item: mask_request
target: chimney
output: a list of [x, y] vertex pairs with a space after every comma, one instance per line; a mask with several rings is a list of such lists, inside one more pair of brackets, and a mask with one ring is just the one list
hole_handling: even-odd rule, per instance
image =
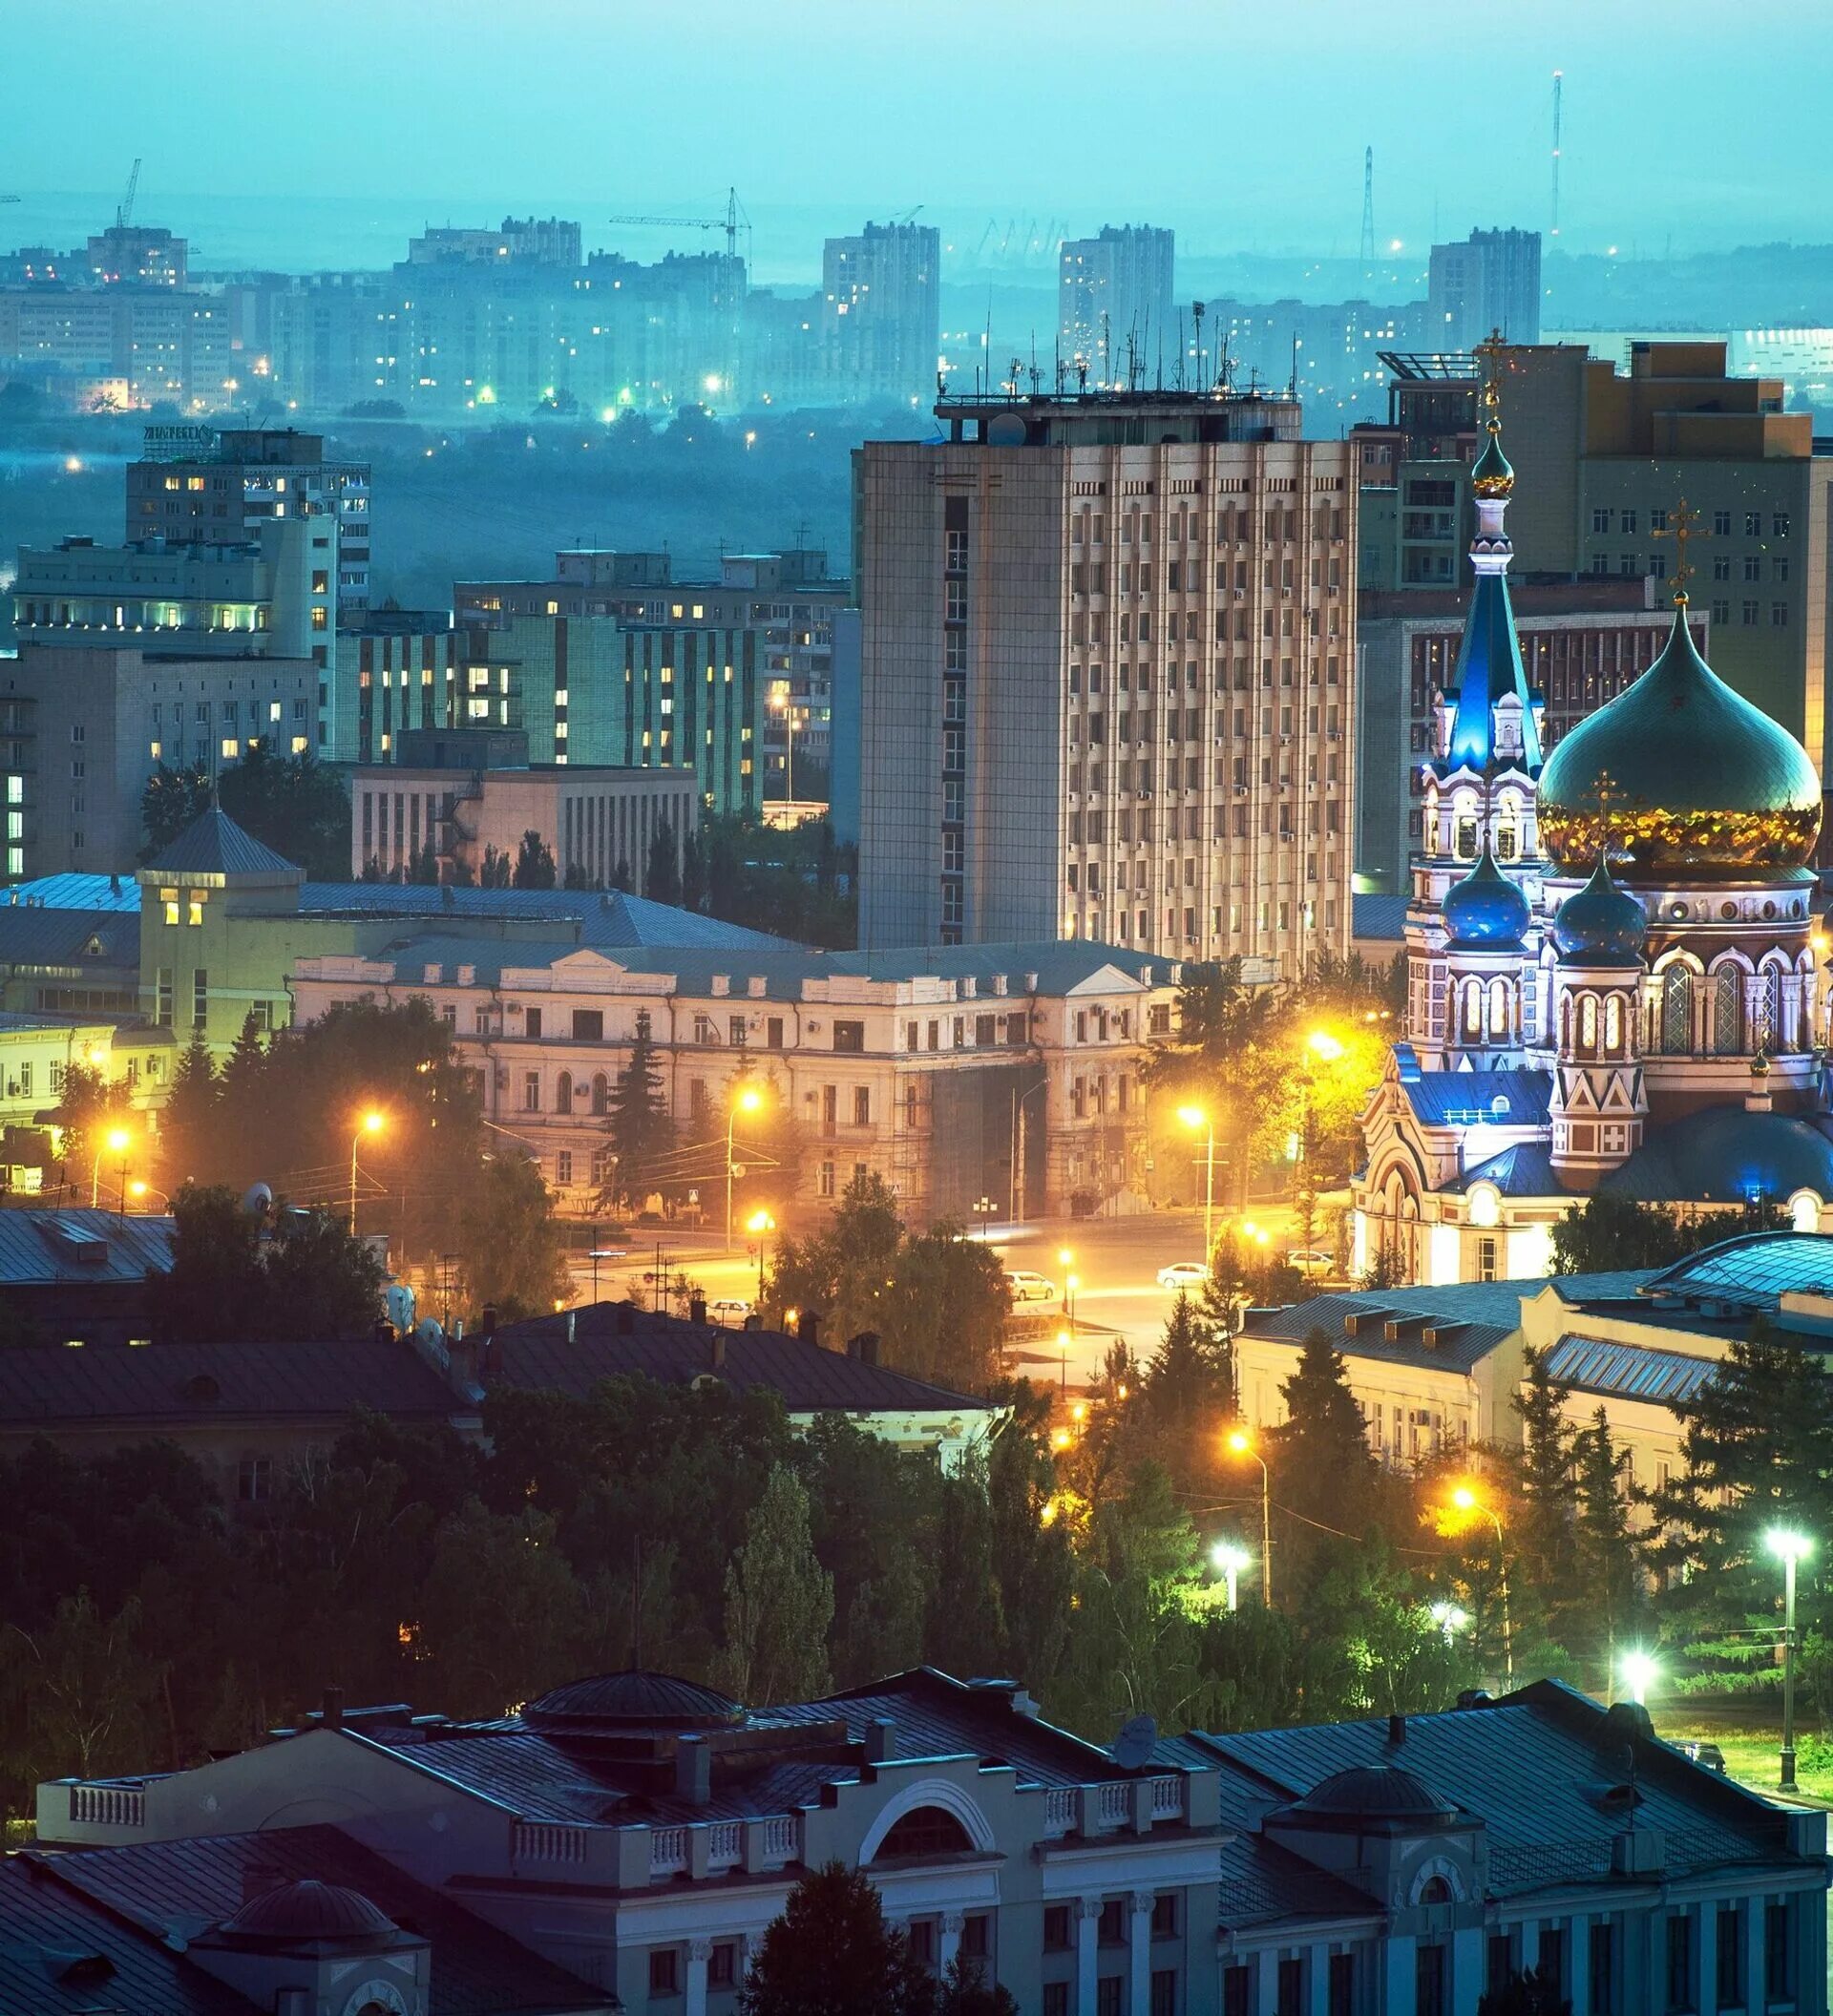
[[892, 1760], [895, 1755], [895, 1723], [890, 1718], [878, 1717], [869, 1724], [864, 1733], [863, 1746], [865, 1760], [874, 1763], [884, 1763]]
[[1402, 1713], [1391, 1713], [1388, 1717], [1388, 1744], [1398, 1747], [1404, 1744], [1407, 1727], [1406, 1716]]
[[689, 1319], [693, 1324], [704, 1326], [707, 1320], [707, 1305], [704, 1295], [696, 1295], [689, 1299]]
[[566, 1312], [566, 1341], [570, 1346], [577, 1341], [577, 1310], [569, 1309]]
[[798, 1315], [796, 1329], [797, 1336], [814, 1346], [819, 1344], [819, 1330], [820, 1318], [817, 1312], [812, 1311], [803, 1311]]
[[849, 1339], [846, 1345], [847, 1355], [865, 1365], [876, 1366], [879, 1362], [880, 1334], [874, 1331], [865, 1331]]
[[699, 1734], [685, 1734], [678, 1737], [675, 1754], [675, 1791], [677, 1796], [695, 1806], [704, 1806], [709, 1802], [711, 1752], [706, 1736]]
[[748, 1332], [760, 1332], [763, 1327], [763, 1319], [760, 1312], [754, 1309], [745, 1315], [742, 1327]]
[[479, 1361], [475, 1340], [464, 1337], [461, 1329], [454, 1333], [448, 1345], [449, 1384], [462, 1396], [468, 1396], [478, 1384]]
[[322, 1725], [328, 1730], [342, 1727], [344, 1698], [343, 1690], [335, 1686], [327, 1686], [323, 1691], [321, 1714]]
[[722, 1326], [714, 1329], [711, 1346], [711, 1368], [716, 1373], [722, 1372], [725, 1368], [727, 1360], [727, 1343], [726, 1331]]
[[617, 1335], [627, 1336], [634, 1334], [635, 1329], [635, 1308], [627, 1301], [618, 1303], [615, 1327]]
[[495, 1304], [486, 1304], [481, 1312], [480, 1328], [482, 1336], [487, 1340], [494, 1334], [497, 1322], [497, 1310]]

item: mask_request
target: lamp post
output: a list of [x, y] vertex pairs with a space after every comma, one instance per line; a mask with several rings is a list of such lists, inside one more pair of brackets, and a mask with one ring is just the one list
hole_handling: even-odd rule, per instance
[[1211, 1548], [1211, 1560], [1217, 1569], [1225, 1577], [1228, 1610], [1233, 1613], [1238, 1609], [1238, 1578], [1240, 1571], [1252, 1564], [1252, 1554], [1237, 1543], [1220, 1541]]
[[1178, 1118], [1188, 1128], [1204, 1130], [1206, 1137], [1205, 1172], [1205, 1200], [1204, 1214], [1206, 1265], [1213, 1249], [1213, 1186], [1215, 1135], [1212, 1122], [1202, 1108], [1189, 1105], [1178, 1108]]
[[131, 1144], [131, 1135], [122, 1127], [116, 1126], [110, 1129], [102, 1141], [97, 1144], [93, 1163], [91, 1207], [97, 1208], [99, 1201], [99, 1168], [104, 1147], [117, 1155], [123, 1155]]
[[1459, 1485], [1452, 1494], [1452, 1503], [1459, 1511], [1486, 1517], [1493, 1525], [1497, 1542], [1499, 1581], [1503, 1621], [1506, 1678], [1510, 1690], [1514, 1685], [1511, 1618], [1504, 1533], [1499, 1514], [1490, 1506], [1484, 1504], [1468, 1485]]
[[1624, 1685], [1629, 1689], [1632, 1700], [1636, 1706], [1645, 1706], [1647, 1690], [1655, 1674], [1656, 1663], [1653, 1656], [1644, 1650], [1633, 1649], [1624, 1653], [1619, 1662], [1619, 1672]]
[[1066, 1395], [1067, 1360], [1070, 1338], [1067, 1330], [1059, 1330], [1057, 1342], [1060, 1353], [1060, 1394]]
[[991, 1221], [996, 1209], [994, 1203], [986, 1194], [982, 1193], [974, 1207], [975, 1211], [980, 1220], [981, 1243], [985, 1244]]
[[379, 1134], [385, 1124], [384, 1116], [378, 1111], [371, 1109], [364, 1114], [352, 1139], [349, 1174], [348, 1200], [348, 1230], [351, 1237], [355, 1237], [357, 1227], [358, 1150], [362, 1140], [366, 1137]]
[[1270, 1508], [1270, 1473], [1267, 1463], [1245, 1430], [1236, 1429], [1227, 1437], [1227, 1448], [1236, 1457], [1249, 1459], [1259, 1464], [1262, 1480], [1261, 1502], [1262, 1547], [1261, 1559], [1261, 1586], [1263, 1606], [1270, 1610], [1272, 1598]]
[[769, 704], [772, 711], [780, 712], [784, 719], [786, 738], [786, 766], [785, 804], [793, 804], [793, 757], [794, 707], [792, 690], [786, 682], [783, 686], [771, 692]]
[[764, 1295], [765, 1253], [765, 1240], [767, 1234], [776, 1229], [776, 1221], [767, 1209], [759, 1209], [747, 1221], [747, 1228], [757, 1239], [757, 1301], [761, 1311]]
[[1447, 1648], [1453, 1643], [1457, 1634], [1468, 1626], [1469, 1620], [1468, 1613], [1460, 1606], [1447, 1600], [1439, 1600], [1430, 1605], [1428, 1614], [1443, 1635]]
[[739, 1089], [729, 1107], [726, 1149], [726, 1214], [725, 1250], [728, 1257], [732, 1250], [733, 1180], [735, 1174], [734, 1152], [734, 1128], [739, 1112], [752, 1113], [760, 1109], [764, 1102], [762, 1093], [754, 1086], [748, 1085]]
[[1780, 1790], [1790, 1791], [1796, 1787], [1796, 1771], [1794, 1702], [1797, 1564], [1811, 1551], [1811, 1541], [1804, 1535], [1790, 1528], [1771, 1528], [1765, 1536], [1766, 1548], [1782, 1562], [1784, 1573], [1784, 1623], [1783, 1729], [1780, 1758]]
[[620, 1257], [620, 1250], [599, 1248], [595, 1246], [589, 1253], [592, 1264], [592, 1300], [595, 1306], [598, 1300], [599, 1277], [599, 1268], [600, 1260]]

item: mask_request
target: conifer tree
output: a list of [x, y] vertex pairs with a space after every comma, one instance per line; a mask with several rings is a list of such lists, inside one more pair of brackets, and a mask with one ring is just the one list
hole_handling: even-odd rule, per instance
[[1180, 1292], [1145, 1376], [1145, 1397], [1153, 1414], [1168, 1427], [1193, 1428], [1211, 1408], [1217, 1383], [1213, 1360], [1204, 1348], [1197, 1312], [1186, 1295]]
[[180, 1183], [207, 1181], [214, 1172], [215, 1144], [219, 1119], [220, 1084], [201, 1028], [196, 1029], [175, 1070], [171, 1091], [160, 1117], [160, 1135], [164, 1147], [164, 1175], [166, 1190], [176, 1192]]
[[606, 1126], [617, 1159], [616, 1186], [618, 1193], [640, 1203], [664, 1178], [675, 1130], [666, 1109], [662, 1078], [647, 1011], [639, 1013], [630, 1055], [612, 1084]]
[[1606, 1680], [1615, 1672], [1618, 1650], [1633, 1640], [1645, 1585], [1630, 1518], [1631, 1455], [1613, 1442], [1605, 1408], [1598, 1407], [1591, 1425], [1575, 1436], [1577, 1511], [1574, 1537], [1574, 1612], [1586, 1622]]
[[787, 1464], [772, 1467], [762, 1497], [750, 1515], [745, 1541], [728, 1566], [726, 1581], [726, 1648], [723, 1674], [740, 1699], [760, 1704], [805, 1699], [820, 1694], [829, 1684], [828, 1641], [833, 1615], [833, 1581], [813, 1554], [808, 1491]]
[[1352, 1535], [1360, 1532], [1368, 1515], [1378, 1475], [1362, 1414], [1350, 1390], [1344, 1359], [1320, 1326], [1307, 1333], [1294, 1375], [1280, 1385], [1289, 1418], [1268, 1438], [1275, 1444], [1280, 1494], [1291, 1508], [1326, 1528]]

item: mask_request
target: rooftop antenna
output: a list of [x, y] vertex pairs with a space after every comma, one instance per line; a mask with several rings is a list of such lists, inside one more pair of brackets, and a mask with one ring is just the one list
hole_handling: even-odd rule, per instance
[[1203, 345], [1203, 324], [1205, 313], [1205, 304], [1200, 298], [1190, 304], [1194, 331], [1193, 346], [1196, 382], [1203, 389], [1208, 389]]
[[1555, 70], [1552, 76], [1552, 120], [1550, 237], [1557, 239], [1560, 233], [1560, 183], [1562, 146], [1563, 89], [1563, 71]]
[[1181, 393], [1185, 390], [1188, 346], [1185, 334], [1185, 322], [1183, 313], [1180, 309], [1178, 319], [1178, 343], [1176, 370], [1174, 388]]
[[1220, 351], [1218, 366], [1217, 388], [1225, 397], [1232, 394], [1231, 357], [1232, 330], [1225, 332]]
[[1104, 383], [1112, 379], [1111, 326], [1109, 313], [1104, 308], [1101, 316], [1100, 328], [1100, 341], [1097, 356]]
[[1286, 396], [1290, 400], [1296, 400], [1297, 396], [1297, 381], [1298, 356], [1301, 339], [1298, 333], [1295, 331], [1292, 338], [1291, 354], [1291, 366]]
[[1376, 258], [1375, 245], [1373, 200], [1373, 144], [1365, 146], [1363, 201], [1360, 230], [1360, 260], [1365, 276], [1371, 272]]

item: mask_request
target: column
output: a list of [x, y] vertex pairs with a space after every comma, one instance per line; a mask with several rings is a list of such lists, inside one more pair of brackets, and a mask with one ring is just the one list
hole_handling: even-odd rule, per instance
[[685, 1986], [685, 2016], [706, 2016], [708, 1964], [712, 1942], [706, 1938], [695, 1938], [688, 1942], [686, 1971]]
[[1754, 2014], [1766, 2008], [1766, 1949], [1765, 1899], [1759, 1895], [1748, 1899], [1744, 1906], [1746, 1935], [1744, 1956], [1745, 1986], [1743, 2007]]
[[959, 1911], [944, 1913], [940, 1921], [940, 1933], [938, 1954], [938, 1971], [945, 1976], [959, 1955], [964, 1924], [964, 1914]]
[[1076, 1992], [1076, 2016], [1095, 2016], [1098, 1936], [1101, 1902], [1099, 1899], [1084, 1898], [1075, 1902], [1077, 1963]]
[[1381, 2016], [1413, 2016], [1417, 1999], [1416, 1941], [1412, 1936], [1391, 1935], [1378, 1948], [1381, 1955], [1382, 1970], [1380, 2008]]
[[1149, 2006], [1151, 1935], [1151, 1917], [1155, 1896], [1150, 1891], [1134, 1891], [1130, 1898], [1128, 2016], [1147, 2016]]
[[1569, 1923], [1568, 1955], [1564, 1986], [1571, 2016], [1589, 2016], [1591, 1978], [1590, 1962], [1590, 1921], [1575, 1914]]
[[[1485, 1932], [1481, 1924], [1460, 1928], [1453, 1933], [1449, 1952], [1449, 2007], [1453, 2016], [1475, 2016], [1484, 1988], [1485, 1963]], [[1574, 2001], [1571, 2016], [1579, 2016], [1579, 2006]]]
[[1717, 1994], [1717, 1900], [1708, 1897], [1700, 1900], [1690, 1914], [1696, 1928], [1694, 1942], [1695, 1950], [1694, 2008], [1701, 2012], [1716, 2011], [1719, 2006]]
[[1328, 2001], [1331, 1956], [1329, 1944], [1319, 1942], [1310, 1947], [1306, 1956], [1306, 1979], [1304, 1992], [1305, 2016], [1328, 2016]]

